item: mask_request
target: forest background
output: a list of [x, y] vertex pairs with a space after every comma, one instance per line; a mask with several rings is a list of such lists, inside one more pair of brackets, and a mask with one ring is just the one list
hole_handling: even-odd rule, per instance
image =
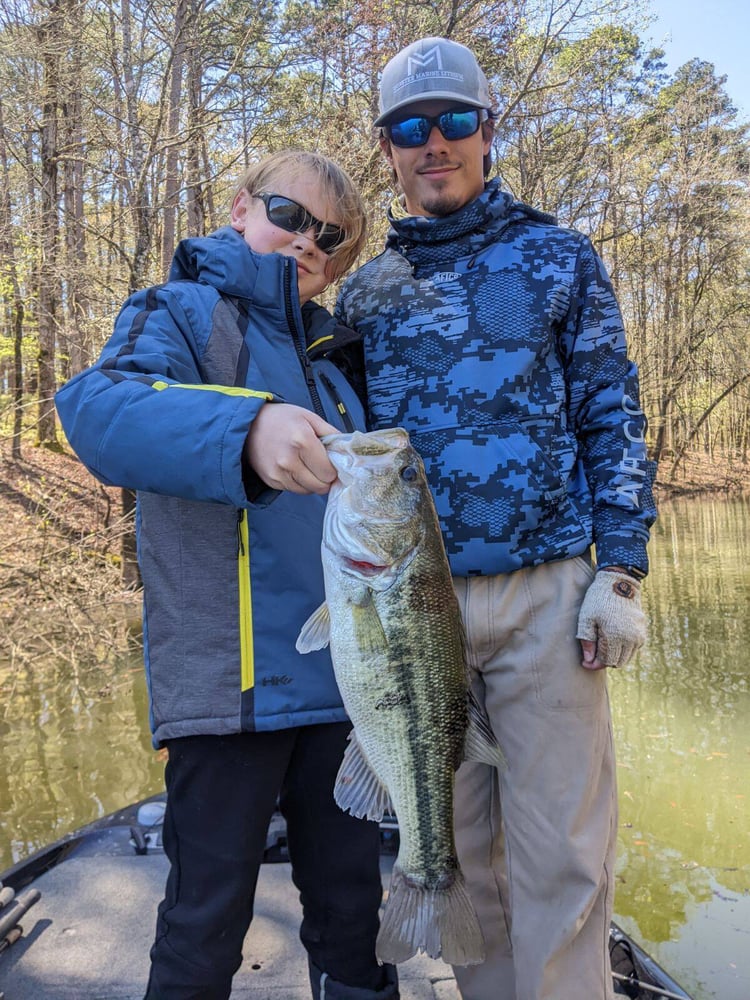
[[739, 489], [750, 480], [750, 241], [750, 126], [737, 113], [713, 64], [695, 59], [669, 74], [662, 51], [643, 42], [651, 16], [639, 0], [255, 0], [3, 0], [0, 21], [0, 627], [7, 637], [0, 658], [27, 664], [42, 656], [113, 658], [138, 630], [137, 584], [132, 557], [132, 496], [98, 486], [68, 451], [52, 405], [56, 386], [95, 359], [128, 292], [164, 280], [177, 240], [225, 225], [236, 182], [248, 163], [276, 149], [293, 146], [321, 150], [347, 167], [363, 194], [372, 224], [365, 259], [381, 249], [393, 184], [373, 131], [379, 72], [392, 53], [419, 36], [443, 35], [471, 46], [488, 75], [498, 117], [493, 170], [514, 195], [589, 235], [607, 264], [624, 315], [633, 359], [639, 364], [643, 406], [650, 419], [649, 449], [659, 462], [661, 491], [704, 487]]

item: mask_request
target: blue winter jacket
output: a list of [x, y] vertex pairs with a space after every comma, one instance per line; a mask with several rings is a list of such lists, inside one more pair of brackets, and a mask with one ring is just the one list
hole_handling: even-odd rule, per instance
[[478, 199], [445, 218], [393, 216], [385, 251], [348, 278], [341, 292], [336, 315], [363, 336], [371, 426], [404, 426], [424, 460], [454, 576], [492, 575], [585, 553], [594, 541], [599, 565], [621, 565], [647, 571], [646, 545], [655, 514], [651, 488], [655, 466], [647, 459], [636, 369], [628, 360], [622, 321], [604, 266], [583, 234], [556, 226], [551, 218], [515, 201], [492, 180]]
[[294, 261], [277, 254], [256, 255], [235, 230], [225, 228], [206, 238], [185, 240], [178, 246], [168, 283], [136, 293], [126, 302], [97, 363], [68, 382], [57, 394], [56, 404], [70, 444], [93, 474], [105, 483], [137, 489], [138, 556], [144, 587], [144, 639], [154, 742], [194, 734], [226, 734], [346, 719], [327, 650], [302, 656], [293, 648], [300, 628], [324, 598], [320, 545], [326, 497], [265, 492], [240, 461], [251, 421], [267, 401], [285, 401], [313, 410], [343, 431], [365, 426], [357, 395], [325, 354], [352, 338], [323, 308], [310, 303], [300, 310]]

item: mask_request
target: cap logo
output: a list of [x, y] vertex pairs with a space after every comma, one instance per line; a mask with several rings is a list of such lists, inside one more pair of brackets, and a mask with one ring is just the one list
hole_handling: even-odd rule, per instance
[[435, 45], [432, 49], [427, 50], [423, 55], [418, 53], [411, 54], [408, 58], [407, 65], [407, 74], [410, 75], [414, 73], [416, 68], [426, 66], [433, 62], [438, 69], [442, 69], [442, 59], [439, 46]]
[[436, 45], [422, 54], [416, 53], [409, 55], [407, 61], [407, 76], [393, 87], [393, 94], [421, 79], [439, 77], [460, 81], [464, 80], [463, 74], [449, 71], [443, 68], [440, 47]]

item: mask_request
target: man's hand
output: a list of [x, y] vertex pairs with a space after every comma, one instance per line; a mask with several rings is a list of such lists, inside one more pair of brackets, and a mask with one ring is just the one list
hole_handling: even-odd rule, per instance
[[277, 490], [287, 490], [300, 494], [326, 494], [337, 477], [337, 471], [328, 458], [326, 450], [319, 438], [325, 435], [339, 433], [338, 429], [311, 411], [291, 404], [277, 403], [266, 403], [261, 408], [251, 426], [245, 444], [245, 458], [257, 475], [270, 487]]
[[610, 666], [617, 667], [624, 666], [646, 640], [646, 619], [641, 607], [639, 581], [625, 573], [603, 569], [598, 572], [586, 593], [579, 616], [577, 638], [581, 640], [583, 655], [582, 667], [594, 670]]

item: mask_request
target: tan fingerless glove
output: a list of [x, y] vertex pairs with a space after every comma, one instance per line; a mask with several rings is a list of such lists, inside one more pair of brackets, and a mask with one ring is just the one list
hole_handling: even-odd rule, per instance
[[586, 592], [579, 616], [577, 638], [597, 642], [596, 657], [607, 666], [620, 667], [626, 665], [635, 653], [645, 642], [647, 633], [646, 618], [641, 608], [640, 581], [624, 573], [604, 569], [599, 571]]

